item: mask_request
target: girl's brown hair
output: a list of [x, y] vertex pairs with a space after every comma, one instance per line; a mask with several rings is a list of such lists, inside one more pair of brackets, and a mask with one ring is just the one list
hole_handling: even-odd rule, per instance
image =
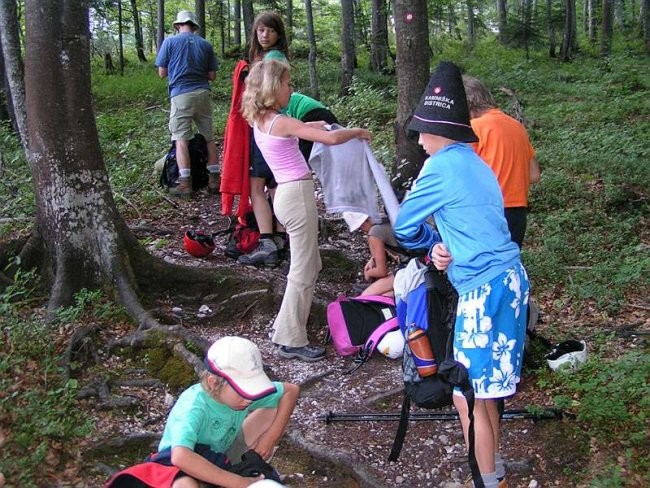
[[245, 119], [251, 124], [262, 118], [267, 111], [280, 109], [277, 105], [277, 95], [283, 76], [289, 72], [289, 64], [276, 60], [263, 60], [253, 65], [245, 81], [246, 86], [242, 98], [241, 112]]
[[259, 14], [255, 19], [252, 26], [249, 38], [249, 42], [250, 46], [249, 51], [248, 58], [251, 63], [260, 60], [263, 56], [265, 52], [257, 38], [257, 27], [261, 24], [267, 27], [272, 28], [278, 33], [278, 39], [276, 43], [272, 48], [281, 51], [288, 61], [289, 58], [288, 45], [284, 24], [281, 17], [276, 13], [272, 11], [266, 11]]
[[468, 107], [473, 116], [476, 116], [487, 110], [498, 107], [489, 89], [478, 79], [467, 75], [463, 75], [462, 78], [467, 97]]

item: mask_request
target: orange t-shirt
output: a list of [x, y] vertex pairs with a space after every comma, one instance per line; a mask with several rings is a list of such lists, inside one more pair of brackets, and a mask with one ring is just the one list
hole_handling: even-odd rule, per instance
[[471, 144], [477, 154], [490, 166], [496, 175], [503, 194], [505, 207], [527, 207], [528, 190], [530, 182], [530, 161], [534, 158], [535, 154], [526, 130], [522, 124], [498, 109], [494, 108], [487, 111], [480, 116], [471, 120], [471, 125], [480, 142]]

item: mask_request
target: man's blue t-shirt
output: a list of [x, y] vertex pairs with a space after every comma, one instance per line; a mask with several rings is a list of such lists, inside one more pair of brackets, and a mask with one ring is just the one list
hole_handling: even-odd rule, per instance
[[200, 36], [190, 32], [181, 32], [164, 40], [156, 59], [156, 67], [167, 68], [168, 72], [169, 93], [171, 97], [200, 89], [209, 89], [208, 72], [216, 71], [218, 64], [211, 44]]

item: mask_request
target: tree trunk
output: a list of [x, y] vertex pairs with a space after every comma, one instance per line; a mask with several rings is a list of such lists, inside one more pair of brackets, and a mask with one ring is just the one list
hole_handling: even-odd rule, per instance
[[288, 44], [290, 45], [293, 37], [294, 21], [293, 8], [293, 4], [292, 0], [287, 0], [286, 5], [286, 32]]
[[498, 36], [499, 42], [503, 45], [507, 44], [506, 43], [507, 13], [507, 0], [497, 0], [498, 32], [499, 30]]
[[249, 37], [251, 29], [253, 24], [254, 19], [253, 0], [242, 0], [241, 4], [242, 6], [242, 13], [243, 17], [244, 29], [246, 36], [246, 42], [249, 43], [250, 41]]
[[396, 60], [397, 74], [397, 110], [395, 126], [396, 158], [392, 171], [394, 187], [400, 195], [411, 183], [417, 175], [426, 156], [421, 147], [417, 144], [417, 140], [409, 139], [407, 132], [407, 125], [428, 82], [430, 74], [430, 56], [427, 7], [426, 0], [394, 0], [394, 12], [397, 56]]
[[197, 32], [200, 36], [204, 38], [206, 37], [205, 14], [205, 0], [195, 0], [195, 12], [197, 19], [198, 24], [199, 23], [200, 27]]
[[118, 14], [118, 40], [120, 75], [124, 75], [124, 62], [123, 39], [123, 26], [122, 7], [121, 0], [117, 0]]
[[650, 54], [650, 0], [642, 0], [641, 4], [640, 15], [640, 22], [642, 26], [643, 37], [645, 50], [645, 54]]
[[316, 65], [317, 57], [317, 47], [315, 37], [313, 19], [313, 14], [311, 0], [304, 0], [306, 16], [306, 25], [310, 48], [309, 51], [309, 68], [310, 88], [311, 96], [316, 99], [320, 98]]
[[14, 129], [19, 136], [26, 155], [28, 150], [28, 139], [25, 101], [24, 68], [20, 45], [20, 28], [18, 18], [16, 0], [2, 0], [0, 4], [0, 40], [5, 68], [3, 72], [6, 81], [7, 95], [7, 107], [11, 119], [14, 124]]
[[563, 34], [563, 40], [560, 54], [560, 58], [564, 61], [570, 61], [573, 56], [573, 50], [575, 43], [574, 37], [575, 33], [574, 27], [575, 23], [575, 0], [564, 0], [565, 12]]
[[621, 32], [626, 32], [627, 28], [626, 17], [626, 11], [625, 0], [614, 0], [614, 18], [616, 25], [617, 29]]
[[587, 0], [588, 4], [588, 38], [591, 44], [595, 44], [597, 37], [597, 11], [596, 13], [597, 5], [597, 0]]
[[354, 16], [352, 0], [341, 0], [342, 20], [341, 42], [342, 46], [341, 63], [341, 84], [339, 92], [340, 97], [348, 95], [351, 86], [354, 73], [355, 61], [354, 28]]
[[468, 43], [471, 49], [475, 44], [475, 18], [473, 0], [466, 0], [467, 18], [467, 25]]
[[130, 0], [133, 19], [134, 25], [134, 31], [136, 44], [136, 48], [137, 54], [139, 61], [143, 62], [147, 62], [147, 60], [144, 52], [144, 48], [143, 35], [141, 26], [139, 13], [136, 0]]
[[557, 41], [557, 36], [554, 17], [552, 9], [552, 0], [546, 0], [547, 22], [547, 27], [549, 43], [549, 57], [554, 58], [556, 57]]
[[601, 57], [605, 57], [611, 55], [613, 28], [613, 11], [612, 13], [613, 5], [612, 6], [613, 0], [602, 0], [602, 11], [601, 13], [602, 17], [601, 32], [600, 55]]
[[159, 50], [165, 37], [165, 13], [164, 8], [165, 0], [158, 0], [157, 5], [158, 5], [157, 16], [157, 32], [156, 43], [157, 51]]
[[371, 70], [377, 72], [387, 72], [389, 46], [388, 45], [387, 12], [386, 0], [372, 0], [371, 15]]
[[[241, 0], [233, 0], [233, 22], [234, 42], [235, 46], [242, 46], [241, 29]], [[248, 31], [245, 34], [245, 39], [248, 40]]]

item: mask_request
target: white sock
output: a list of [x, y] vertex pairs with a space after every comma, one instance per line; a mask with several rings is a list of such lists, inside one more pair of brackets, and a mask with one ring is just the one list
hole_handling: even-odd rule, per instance
[[501, 479], [505, 477], [505, 465], [502, 457], [500, 453], [496, 453], [494, 458], [495, 462], [495, 466], [497, 479]]
[[497, 477], [496, 472], [494, 473], [482, 473], [481, 475], [485, 488], [498, 488], [498, 481]]
[[211, 173], [220, 173], [220, 166], [219, 164], [216, 164], [212, 165], [208, 165], [207, 168], [208, 172]]
[[179, 176], [183, 178], [185, 177], [189, 177], [191, 173], [191, 168], [189, 169], [180, 169], [179, 167]]

